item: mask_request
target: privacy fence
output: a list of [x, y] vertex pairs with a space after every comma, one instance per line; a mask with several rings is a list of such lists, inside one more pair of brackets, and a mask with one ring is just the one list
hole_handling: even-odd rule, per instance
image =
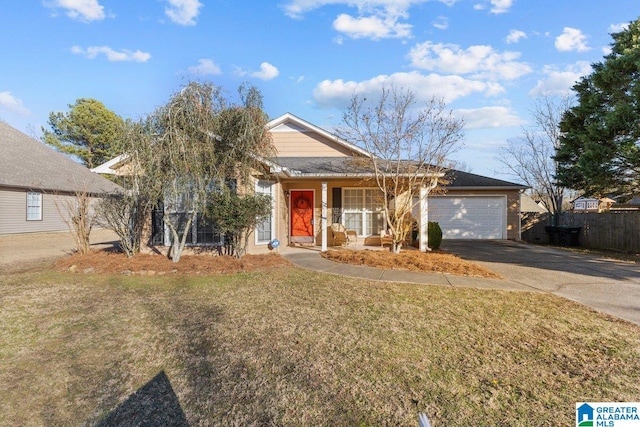
[[[631, 212], [607, 213], [578, 213], [568, 212], [562, 213], [559, 217], [557, 225], [568, 227], [581, 227], [579, 238], [580, 247], [599, 249], [608, 249], [629, 252], [640, 252], [640, 211]], [[549, 243], [549, 238], [544, 227], [552, 224], [550, 214], [530, 214], [523, 216], [522, 225], [522, 239], [528, 242], [537, 243]]]

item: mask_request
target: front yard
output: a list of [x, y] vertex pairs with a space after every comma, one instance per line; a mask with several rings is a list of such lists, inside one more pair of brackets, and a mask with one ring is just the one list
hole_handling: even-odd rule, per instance
[[416, 425], [418, 412], [427, 412], [434, 426], [498, 425], [537, 426], [573, 425], [577, 401], [635, 401], [640, 394], [640, 327], [601, 315], [574, 303], [548, 295], [372, 282], [311, 272], [290, 265], [262, 271], [193, 276], [178, 274], [147, 276], [115, 274], [77, 274], [46, 269], [0, 276], [0, 425], [93, 425], [109, 416], [110, 412], [155, 378], [165, 378], [171, 386], [154, 388], [159, 403], [173, 398], [175, 405], [163, 405], [167, 419], [186, 419], [190, 425]]

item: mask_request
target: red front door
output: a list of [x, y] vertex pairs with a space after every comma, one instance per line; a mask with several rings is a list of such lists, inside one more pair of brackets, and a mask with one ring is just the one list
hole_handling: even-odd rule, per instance
[[291, 203], [290, 208], [290, 238], [292, 243], [314, 243], [314, 192], [310, 190], [292, 190], [290, 193], [290, 199]]

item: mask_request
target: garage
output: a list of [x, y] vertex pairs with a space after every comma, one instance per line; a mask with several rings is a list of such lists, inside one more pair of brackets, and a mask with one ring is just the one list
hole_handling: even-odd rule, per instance
[[469, 196], [441, 196], [429, 198], [428, 207], [428, 220], [438, 222], [442, 230], [444, 239], [507, 239], [506, 196]]

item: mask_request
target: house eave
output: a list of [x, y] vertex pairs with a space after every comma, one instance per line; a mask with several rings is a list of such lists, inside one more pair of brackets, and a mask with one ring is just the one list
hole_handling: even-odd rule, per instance
[[528, 189], [530, 187], [522, 186], [463, 186], [465, 187], [459, 186], [450, 186], [444, 185], [443, 187], [450, 191], [452, 190], [473, 191], [504, 191], [509, 190], [514, 191], [518, 190], [519, 191]]

